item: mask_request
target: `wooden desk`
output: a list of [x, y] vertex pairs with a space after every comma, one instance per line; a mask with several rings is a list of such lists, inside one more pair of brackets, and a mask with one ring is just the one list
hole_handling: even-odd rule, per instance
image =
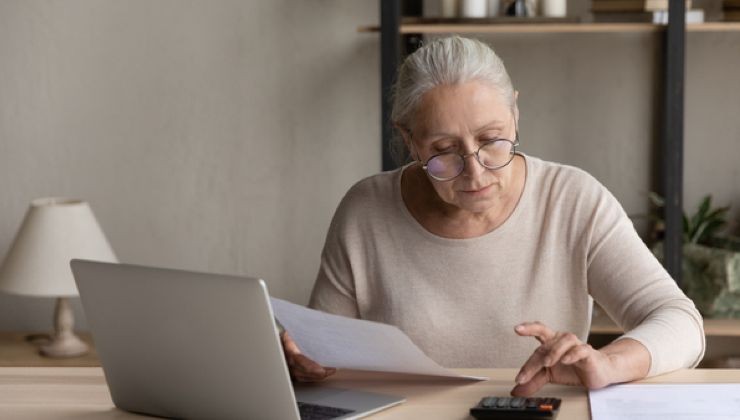
[[[76, 368], [60, 367], [55, 368], [33, 367], [29, 368], [3, 367], [0, 371], [0, 418], [16, 419], [20, 420], [44, 418], [65, 419], [135, 419], [144, 417], [117, 410], [113, 405], [100, 368], [80, 367]], [[469, 419], [468, 410], [485, 395], [507, 395], [513, 384], [516, 369], [460, 369], [460, 373], [489, 376], [492, 380], [484, 382], [467, 382], [408, 379], [390, 381], [386, 375], [352, 372], [341, 372], [325, 383], [329, 385], [402, 395], [408, 399], [406, 403], [379, 413], [372, 417], [379, 419], [406, 419], [413, 418], [436, 419]], [[586, 392], [583, 388], [548, 385], [539, 394], [563, 398], [563, 403], [558, 419], [577, 420], [590, 418]], [[740, 370], [699, 369], [680, 371], [643, 381], [647, 383], [695, 383], [699, 382], [732, 383], [740, 382]]]

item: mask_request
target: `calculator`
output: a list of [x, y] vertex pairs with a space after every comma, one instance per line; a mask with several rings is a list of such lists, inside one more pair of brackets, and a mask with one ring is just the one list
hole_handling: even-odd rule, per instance
[[536, 397], [537, 398], [514, 397], [501, 397], [489, 396], [483, 398], [476, 406], [470, 409], [470, 414], [477, 419], [554, 419], [557, 415], [562, 400], [558, 398]]

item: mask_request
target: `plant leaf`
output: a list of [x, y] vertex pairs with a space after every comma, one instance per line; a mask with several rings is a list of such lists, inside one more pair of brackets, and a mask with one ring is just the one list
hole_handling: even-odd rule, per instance
[[701, 229], [699, 229], [695, 237], [694, 243], [705, 245], [711, 245], [714, 241], [717, 236], [716, 232], [725, 224], [723, 220], [712, 220], [702, 224]]
[[699, 244], [702, 236], [708, 224], [703, 222], [698, 225], [694, 231], [689, 234], [688, 241], [690, 243]]
[[690, 220], [689, 233], [689, 237], [692, 238], [696, 237], [697, 231], [702, 223], [711, 205], [711, 195], [706, 195], [703, 199], [698, 208], [696, 213], [692, 216]]
[[713, 210], [706, 215], [706, 219], [709, 220], [720, 220], [724, 223], [726, 223], [726, 218], [725, 216], [731, 207], [727, 206], [725, 207], [721, 207]]

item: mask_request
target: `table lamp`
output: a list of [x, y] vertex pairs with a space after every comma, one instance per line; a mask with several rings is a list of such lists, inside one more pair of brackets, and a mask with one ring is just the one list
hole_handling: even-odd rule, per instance
[[0, 269], [0, 291], [13, 294], [42, 297], [57, 297], [54, 318], [55, 331], [48, 343], [42, 345], [40, 349], [41, 354], [50, 357], [74, 357], [84, 354], [89, 350], [87, 344], [74, 334], [73, 327], [74, 323], [73, 314], [67, 297], [78, 296], [77, 290], [69, 264], [71, 259], [76, 258], [110, 262], [118, 262], [88, 203], [80, 200], [64, 198], [41, 198], [32, 201], [24, 220]]

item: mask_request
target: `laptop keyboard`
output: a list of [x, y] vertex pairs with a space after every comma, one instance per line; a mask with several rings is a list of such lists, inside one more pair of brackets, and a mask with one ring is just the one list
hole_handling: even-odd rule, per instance
[[298, 402], [299, 413], [302, 420], [323, 420], [336, 418], [353, 412], [355, 410], [351, 410], [333, 407], [319, 405], [306, 403]]

